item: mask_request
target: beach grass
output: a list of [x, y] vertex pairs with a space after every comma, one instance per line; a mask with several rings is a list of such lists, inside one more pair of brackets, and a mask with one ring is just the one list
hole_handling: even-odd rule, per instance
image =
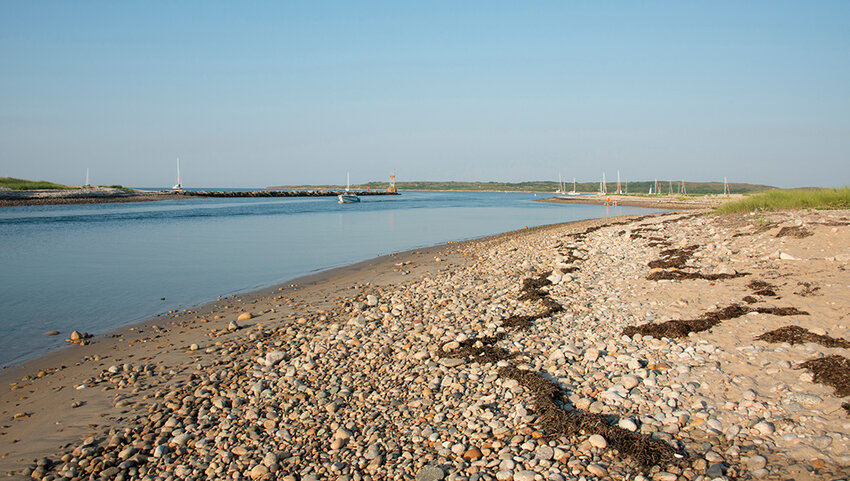
[[79, 187], [58, 184], [46, 181], [34, 181], [9, 177], [0, 177], [0, 186], [12, 190], [47, 190], [70, 189], [75, 189]]
[[714, 211], [718, 214], [726, 214], [757, 211], [770, 211], [792, 209], [850, 209], [850, 187], [834, 189], [819, 188], [815, 189], [779, 189], [751, 195], [741, 200], [727, 203], [720, 206]]

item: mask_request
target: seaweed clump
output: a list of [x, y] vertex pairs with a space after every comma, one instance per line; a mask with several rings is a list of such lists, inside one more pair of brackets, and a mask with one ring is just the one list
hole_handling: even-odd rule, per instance
[[761, 280], [752, 280], [747, 287], [755, 292], [754, 294], [763, 296], [772, 297], [777, 297], [775, 290], [776, 286]]
[[850, 395], [850, 359], [844, 357], [839, 355], [833, 355], [820, 358], [812, 359], [800, 364], [798, 368], [802, 369], [806, 369], [812, 372], [814, 381], [834, 388], [834, 395], [838, 397], [842, 397]]
[[779, 343], [786, 342], [792, 344], [800, 344], [809, 342], [818, 344], [832, 348], [850, 348], [850, 341], [840, 338], [835, 338], [830, 336], [815, 334], [804, 328], [797, 326], [787, 326], [771, 331], [757, 337], [755, 339], [773, 343]]
[[785, 226], [787, 227], [782, 227], [775, 237], [777, 238], [784, 237], [804, 238], [814, 235], [811, 231], [807, 230], [801, 226]]
[[496, 346], [495, 343], [502, 339], [506, 333], [496, 334], [498, 335], [466, 340], [458, 348], [448, 354], [446, 357], [462, 359], [468, 359], [482, 364], [493, 363], [515, 357], [516, 355]]
[[646, 467], [674, 462], [676, 456], [672, 447], [661, 441], [609, 424], [604, 415], [584, 412], [567, 412], [557, 401], [562, 395], [560, 388], [553, 382], [545, 378], [539, 373], [520, 370], [513, 367], [504, 367], [499, 370], [500, 377], [516, 380], [533, 394], [533, 406], [538, 415], [538, 423], [549, 437], [564, 436], [574, 436], [582, 433], [589, 434], [598, 434], [604, 437], [609, 445]]

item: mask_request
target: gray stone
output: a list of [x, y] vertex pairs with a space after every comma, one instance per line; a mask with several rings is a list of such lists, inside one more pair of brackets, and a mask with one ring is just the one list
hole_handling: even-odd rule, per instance
[[551, 460], [554, 455], [554, 450], [547, 445], [540, 445], [535, 451], [535, 458], [542, 460]]
[[712, 478], [718, 477], [720, 476], [724, 476], [728, 466], [721, 462], [711, 464], [706, 471], [706, 475]]
[[[445, 475], [442, 469], [438, 467], [434, 466], [427, 465], [422, 467], [415, 477], [415, 481], [437, 481], [442, 480]], [[377, 299], [375, 297], [375, 303], [377, 303]]]

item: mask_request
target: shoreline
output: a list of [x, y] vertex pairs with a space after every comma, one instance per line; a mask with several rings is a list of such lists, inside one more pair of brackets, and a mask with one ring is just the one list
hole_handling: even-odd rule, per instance
[[[710, 479], [726, 473], [742, 479], [780, 476], [806, 480], [843, 472], [850, 463], [841, 398], [792, 366], [814, 356], [847, 352], [812, 344], [789, 346], [752, 340], [757, 335], [790, 323], [836, 338], [850, 338], [850, 326], [841, 320], [850, 314], [849, 277], [850, 211], [772, 213], [718, 217], [691, 211], [595, 219], [543, 226], [389, 255], [152, 319], [96, 338], [92, 345], [70, 347], [0, 372], [0, 378], [14, 389], [0, 393], [4, 422], [0, 471], [51, 473], [89, 473], [79, 459], [121, 458], [96, 472], [141, 477], [143, 471], [184, 478], [241, 476], [256, 479], [288, 475], [303, 481], [369, 473], [373, 479], [411, 478], [429, 473], [437, 480], [454, 473], [461, 478], [524, 479], [539, 475], [632, 476], [641, 472], [654, 479]], [[547, 374], [577, 413], [613, 415], [619, 428], [682, 448], [685, 461], [642, 468], [609, 448], [619, 435], [609, 427], [601, 442], [587, 433], [552, 437], [525, 385], [501, 377], [505, 367]], [[731, 298], [751, 312], [681, 339], [622, 336], [622, 328], [700, 316], [729, 303]], [[552, 270], [541, 295], [563, 309], [537, 314], [539, 301], [518, 298], [525, 279]], [[692, 245], [692, 257], [675, 269], [647, 267], [662, 251]], [[482, 353], [509, 355], [496, 363], [457, 354], [478, 337]], [[812, 314], [785, 318], [771, 314], [773, 306], [798, 308]], [[755, 293], [746, 285], [753, 280], [768, 281], [776, 293]], [[227, 326], [245, 311], [253, 315], [231, 331]], [[674, 280], [648, 280], [657, 272], [670, 274]], [[532, 319], [516, 329], [506, 321]], [[698, 277], [676, 280], [677, 271]]]
[[[617, 218], [608, 217], [545, 225], [505, 232], [468, 240], [455, 241], [393, 253], [299, 277], [267, 287], [221, 297], [217, 300], [173, 311], [114, 329], [89, 339], [86, 345], [69, 345], [19, 363], [0, 368], [0, 386], [11, 386], [13, 391], [0, 391], [0, 411], [4, 417], [24, 413], [29, 421], [37, 414], [43, 417], [15, 438], [15, 432], [1, 432], [0, 441], [12, 437], [11, 443], [31, 442], [27, 449], [0, 452], [0, 473], [22, 469], [28, 461], [44, 456], [71, 441], [95, 432], [94, 426], [100, 429], [121, 427], [122, 416], [111, 420], [101, 418], [100, 413], [112, 407], [108, 400], [89, 391], [75, 390], [79, 383], [107, 365], [151, 358], [165, 353], [165, 361], [171, 363], [192, 344], [204, 340], [202, 330], [210, 329], [225, 332], [230, 322], [235, 320], [242, 311], [269, 311], [285, 295], [323, 311], [328, 305], [329, 295], [342, 293], [357, 286], [364, 289], [404, 282], [410, 274], [432, 273], [456, 266], [461, 261], [455, 250], [464, 246], [499, 242], [517, 236], [533, 234], [567, 225], [597, 225]], [[18, 391], [62, 373], [63, 379], [57, 383], [46, 382], [44, 387], [63, 394], [57, 399], [38, 399], [36, 403], [14, 402]], [[179, 335], [168, 339], [168, 346], [144, 347], [152, 330], [158, 337], [167, 331], [172, 336], [175, 329]], [[67, 424], [68, 411], [50, 411], [55, 402], [64, 402], [68, 405], [80, 404], [73, 412], [77, 420]], [[54, 425], [66, 425], [56, 436], [41, 436], [34, 444], [26, 433], [49, 431]], [[249, 321], [239, 322], [241, 331], [257, 325], [259, 321], [255, 318]], [[17, 459], [7, 466], [7, 459], [17, 455]], [[172, 328], [176, 322], [192, 324]], [[365, 284], [356, 280], [368, 276]], [[116, 350], [125, 350], [124, 354], [116, 355]]]
[[676, 195], [670, 196], [666, 195], [650, 197], [623, 195], [607, 195], [596, 194], [571, 197], [567, 196], [557, 196], [536, 200], [540, 202], [566, 204], [582, 204], [605, 205], [609, 198], [616, 205], [667, 209], [672, 210], [689, 209], [713, 209], [725, 203], [745, 198], [740, 194], [732, 194], [728, 196], [714, 195], [707, 195], [690, 198]]

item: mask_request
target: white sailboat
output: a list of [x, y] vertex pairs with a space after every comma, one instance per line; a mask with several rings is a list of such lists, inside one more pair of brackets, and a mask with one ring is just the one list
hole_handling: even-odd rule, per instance
[[564, 192], [564, 187], [560, 171], [559, 173], [559, 177], [558, 188], [555, 192], [555, 194], [563, 194]]
[[360, 198], [356, 194], [350, 193], [350, 173], [347, 173], [347, 184], [346, 189], [344, 193], [338, 195], [338, 203], [342, 204], [345, 203], [355, 203], [360, 202]]
[[177, 182], [173, 187], [172, 189], [178, 191], [183, 190], [180, 175], [179, 161], [179, 157], [177, 157]]

